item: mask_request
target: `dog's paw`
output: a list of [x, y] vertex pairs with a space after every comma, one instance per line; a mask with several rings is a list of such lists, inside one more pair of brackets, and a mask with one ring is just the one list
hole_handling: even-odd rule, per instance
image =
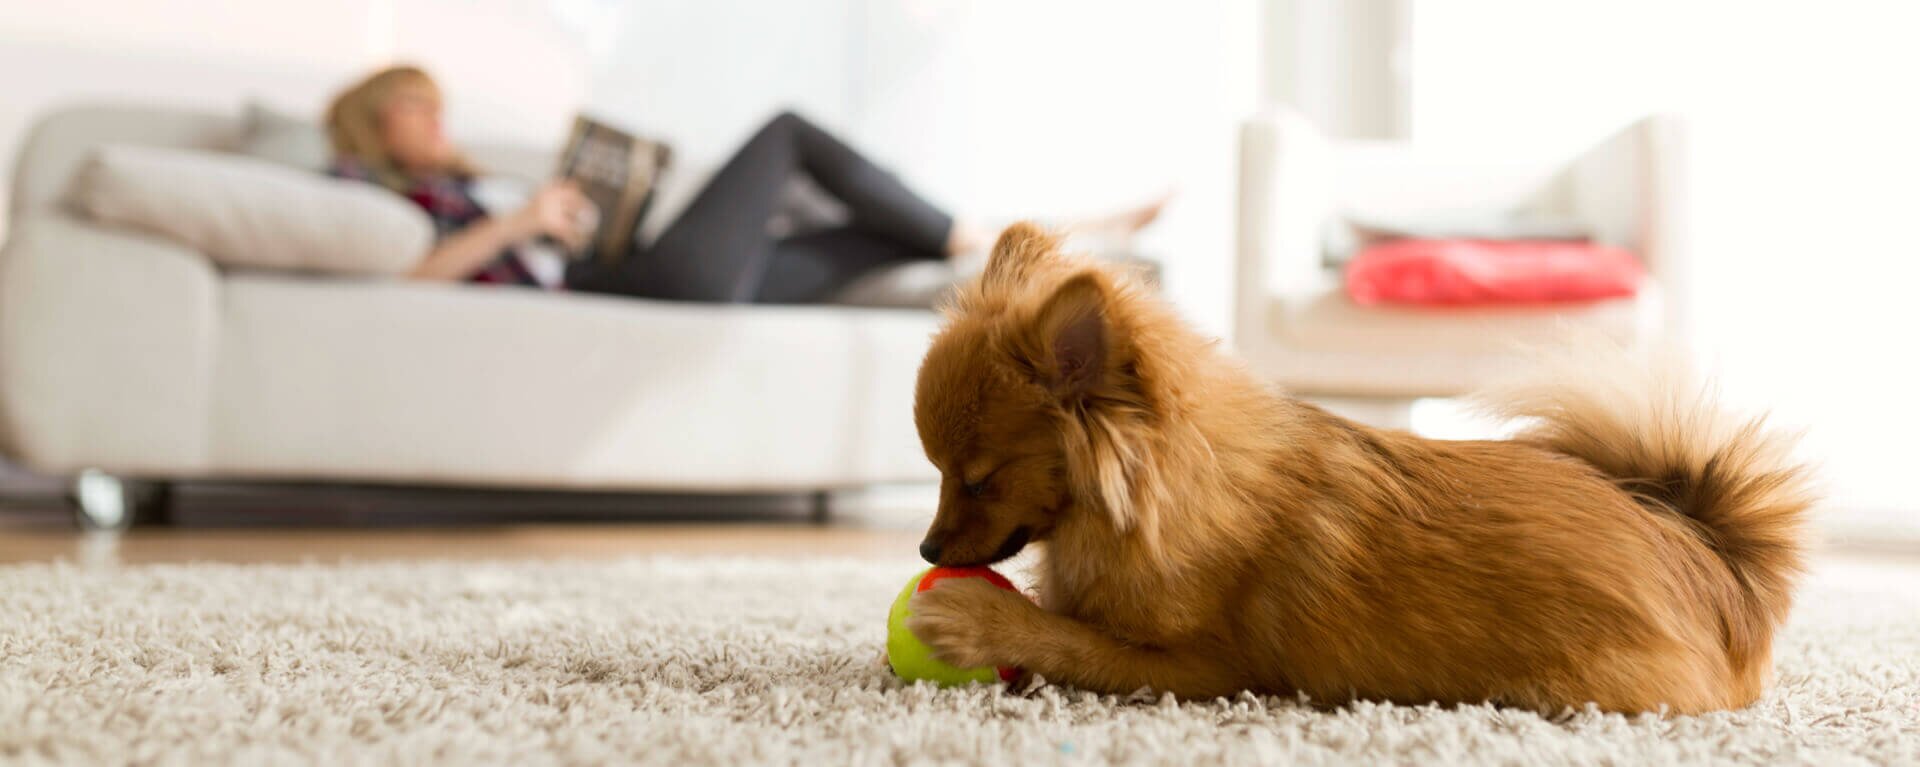
[[1010, 642], [1018, 641], [1018, 628], [1027, 611], [1038, 609], [1019, 593], [1002, 589], [980, 578], [951, 578], [936, 582], [929, 590], [915, 594], [908, 603], [910, 615], [906, 622], [908, 629], [931, 649], [935, 658], [957, 667], [1018, 666], [1018, 660], [1012, 657]]

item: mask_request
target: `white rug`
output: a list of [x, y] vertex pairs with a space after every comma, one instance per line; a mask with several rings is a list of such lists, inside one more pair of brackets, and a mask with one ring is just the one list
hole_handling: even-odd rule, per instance
[[1104, 697], [1049, 687], [1016, 693], [984, 688], [945, 691], [900, 685], [878, 662], [887, 604], [916, 565], [835, 561], [639, 560], [580, 564], [433, 563], [285, 566], [165, 566], [112, 570], [48, 564], [0, 567], [0, 762], [203, 764], [495, 763], [818, 764], [965, 763], [1002, 764], [1697, 763], [1920, 764], [1920, 593], [1870, 576], [1824, 577], [1812, 585], [1779, 649], [1779, 687], [1747, 711], [1697, 717], [1621, 716], [1582, 712], [1553, 718], [1476, 706], [1453, 709], [1362, 704], [1323, 712], [1288, 699], [1249, 696], [1203, 703]]

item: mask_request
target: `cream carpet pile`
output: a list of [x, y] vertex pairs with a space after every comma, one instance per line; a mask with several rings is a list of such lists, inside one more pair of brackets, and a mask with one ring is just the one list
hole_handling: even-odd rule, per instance
[[0, 566], [0, 762], [191, 764], [372, 763], [932, 764], [1768, 763], [1833, 765], [1920, 763], [1920, 593], [1870, 578], [1816, 578], [1778, 648], [1779, 683], [1772, 694], [1748, 710], [1697, 717], [1625, 716], [1573, 711], [1554, 718], [1481, 706], [1446, 708], [1361, 704], [1320, 711], [1292, 699], [1251, 696], [1188, 704], [1149, 696], [1105, 697], [1054, 687], [941, 690], [900, 684], [879, 663], [886, 608], [915, 565], [823, 560], [646, 559], [595, 563], [447, 563], [89, 568], [61, 564]]

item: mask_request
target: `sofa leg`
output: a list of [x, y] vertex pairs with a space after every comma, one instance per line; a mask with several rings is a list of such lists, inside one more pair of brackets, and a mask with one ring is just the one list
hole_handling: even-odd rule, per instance
[[138, 481], [121, 478], [97, 469], [86, 469], [77, 474], [71, 482], [69, 498], [77, 527], [90, 530], [125, 530], [137, 524], [163, 521], [170, 496], [170, 486], [163, 482]]
[[825, 525], [830, 522], [831, 514], [831, 495], [829, 491], [822, 490], [811, 493], [809, 514], [811, 521], [817, 525]]

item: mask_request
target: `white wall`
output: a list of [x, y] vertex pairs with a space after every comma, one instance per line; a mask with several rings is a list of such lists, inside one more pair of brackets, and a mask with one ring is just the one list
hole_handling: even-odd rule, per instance
[[851, 0], [811, 0], [771, 3], [754, 0], [710, 0], [706, 2], [646, 1], [615, 4], [604, 23], [611, 27], [610, 39], [593, 57], [587, 106], [592, 111], [670, 141], [679, 156], [703, 165], [718, 162], [777, 107], [793, 107], [837, 125], [845, 122], [853, 24]]
[[1167, 262], [1169, 292], [1212, 332], [1224, 332], [1232, 213], [1235, 122], [1250, 110], [1255, 94], [1255, 4], [1250, 0], [1186, 5], [1146, 2], [963, 0], [813, 0], [791, 3], [715, 0], [703, 3], [639, 2], [619, 7], [617, 41], [595, 65], [590, 108], [668, 137], [691, 159], [717, 161], [778, 106], [794, 106], [840, 132], [940, 203], [958, 212], [1003, 222], [1022, 217], [1061, 217], [1135, 203], [1176, 188], [1178, 200], [1144, 245]]
[[1237, 126], [1256, 99], [1253, 3], [1163, 3], [1066, 0], [1044, 3], [995, 0], [912, 4], [871, 3], [869, 29], [890, 31], [864, 36], [863, 87], [855, 92], [853, 132], [878, 153], [923, 172], [929, 191], [962, 210], [1000, 219], [1062, 216], [1135, 203], [1173, 189], [1177, 200], [1142, 246], [1165, 261], [1168, 293], [1194, 319], [1213, 332], [1224, 332], [1227, 323]]
[[1263, 0], [1263, 96], [1268, 103], [1288, 105], [1300, 111], [1327, 135], [1344, 138], [1375, 139], [1405, 139], [1409, 130], [1406, 45], [1413, 0]]
[[0, 92], [0, 176], [10, 177], [14, 152], [32, 118], [62, 105], [105, 100], [162, 104], [236, 113], [247, 100], [258, 100], [288, 112], [317, 116], [329, 96], [352, 78], [394, 58], [424, 63], [442, 79], [451, 99], [450, 130], [465, 139], [557, 142], [586, 88], [585, 54], [542, 3], [519, 0], [331, 0], [327, 2], [286, 3], [239, 0], [70, 0], [60, 3], [0, 3]]
[[1647, 110], [1676, 109], [1692, 120], [1696, 261], [1692, 300], [1696, 343], [1719, 370], [1728, 396], [1745, 405], [1771, 408], [1786, 422], [1808, 428], [1808, 454], [1824, 461], [1837, 507], [1912, 510], [1920, 506], [1909, 444], [1920, 428], [1920, 370], [1911, 351], [1920, 322], [1920, 243], [1910, 224], [1920, 212], [1920, 105], [1914, 98], [1920, 53], [1911, 33], [1920, 27], [1920, 7], [1899, 3], [1719, 4], [1630, 0], [1574, 6], [1511, 0], [1459, 0], [1414, 6], [1413, 133], [1417, 141], [1508, 146], [1572, 146]]

